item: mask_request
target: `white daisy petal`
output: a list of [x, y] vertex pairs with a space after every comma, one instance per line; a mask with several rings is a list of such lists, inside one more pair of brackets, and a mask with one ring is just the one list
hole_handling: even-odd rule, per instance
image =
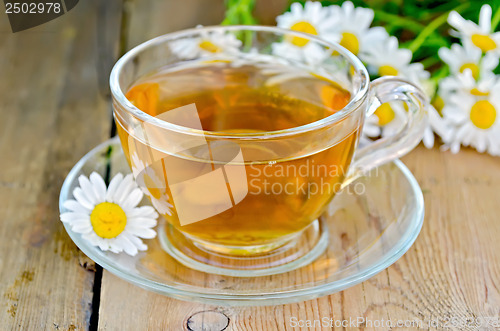
[[147, 245], [142, 242], [142, 240], [135, 236], [126, 233], [124, 234], [134, 245], [139, 251], [143, 251], [147, 250]]
[[[428, 110], [429, 125], [433, 132], [440, 136], [442, 140], [446, 142], [450, 140], [453, 133], [453, 129], [438, 113], [436, 109], [431, 105]], [[425, 145], [425, 140], [424, 143]], [[429, 144], [430, 146], [430, 141]]]
[[475, 141], [471, 143], [471, 145], [476, 147], [477, 151], [481, 153], [485, 152], [487, 148], [487, 140], [485, 139], [481, 139], [480, 137], [476, 137]]
[[85, 213], [70, 212], [66, 212], [59, 215], [62, 222], [67, 223], [69, 223], [74, 220], [88, 219], [89, 217], [89, 215]]
[[381, 131], [379, 127], [377, 125], [378, 120], [374, 120], [376, 121], [367, 122], [369, 121], [366, 122], [364, 127], [363, 128], [363, 134], [364, 134], [368, 137], [375, 137], [379, 136]]
[[125, 236], [121, 236], [117, 238], [117, 241], [119, 241], [120, 245], [123, 249], [123, 251], [129, 255], [134, 256], [138, 253], [138, 250], [136, 246]]
[[90, 178], [90, 182], [92, 183], [93, 188], [97, 201], [101, 201], [99, 202], [105, 201], [106, 195], [106, 185], [103, 179], [98, 173], [94, 172], [92, 172], [89, 178]]
[[450, 151], [454, 154], [458, 153], [460, 150], [460, 144], [457, 142], [453, 142], [450, 147]]
[[63, 203], [63, 207], [71, 211], [79, 213], [90, 214], [91, 210], [83, 206], [75, 200], [69, 199]]
[[103, 239], [98, 236], [93, 232], [89, 232], [91, 233], [82, 234], [82, 238], [83, 238], [88, 241], [94, 246], [99, 246], [99, 244]]
[[116, 254], [121, 252], [124, 250], [121, 247], [114, 242], [111, 242], [109, 245], [109, 250], [114, 253]]
[[128, 219], [128, 221], [131, 225], [135, 225], [145, 227], [149, 227], [149, 228], [153, 227], [157, 225], [157, 223], [156, 219], [147, 218], [143, 217], [135, 217], [137, 218], [132, 218]]
[[492, 53], [488, 53], [482, 58], [481, 67], [481, 74], [482, 76], [486, 76], [491, 75], [492, 71], [498, 66], [499, 62], [499, 56], [496, 55]]
[[431, 149], [434, 145], [435, 138], [434, 133], [430, 127], [430, 126], [425, 129], [424, 134], [422, 141], [425, 147]]
[[155, 237], [157, 233], [153, 230], [145, 227], [134, 225], [127, 225], [127, 226], [126, 230], [130, 233], [132, 233], [137, 236], [143, 238], [150, 239]]
[[[300, 15], [303, 8], [301, 4], [295, 2], [295, 3], [292, 4], [290, 10], [292, 14], [296, 15]], [[279, 16], [275, 19], [278, 21], [281, 19], [283, 19], [284, 18]], [[284, 14], [283, 16], [285, 16]]]
[[111, 181], [107, 190], [106, 197], [106, 201], [111, 202], [113, 201], [113, 198], [118, 188], [123, 180], [123, 175], [120, 173], [116, 174]]
[[88, 217], [86, 218], [76, 219], [72, 219], [69, 223], [70, 225], [74, 225], [79, 224], [79, 225], [86, 224], [90, 226], [91, 226], [91, 223]]
[[486, 33], [489, 33], [491, 29], [491, 23], [492, 9], [490, 5], [486, 4], [481, 7], [479, 18], [479, 27], [480, 25], [482, 31]]
[[144, 194], [140, 188], [135, 188], [137, 189], [132, 190], [129, 194], [124, 200], [121, 205], [124, 209], [128, 209], [136, 207], [142, 199]]
[[446, 118], [451, 122], [454, 124], [458, 124], [463, 123], [464, 119], [464, 115], [463, 112], [458, 111], [454, 111], [457, 109], [453, 106], [445, 106], [443, 109], [443, 113]]
[[80, 186], [80, 187], [85, 194], [89, 202], [94, 205], [96, 204], [97, 200], [96, 196], [94, 192], [93, 186], [89, 179], [85, 176], [84, 175], [80, 175], [78, 179]]
[[90, 210], [91, 210], [94, 208], [95, 204], [89, 201], [87, 197], [88, 195], [84, 193], [82, 189], [79, 187], [78, 187], [74, 189], [73, 194], [73, 195], [78, 203], [79, 203], [84, 207]]
[[450, 13], [448, 17], [448, 24], [460, 31], [463, 30], [474, 30], [476, 29], [476, 25], [472, 22], [464, 19], [460, 14], [455, 11], [450, 12]]
[[88, 218], [71, 218], [68, 220], [63, 221], [63, 223], [66, 223], [72, 226], [72, 225], [77, 224], [81, 224], [83, 223], [91, 225], [90, 220], [88, 216], [86, 217]]
[[466, 123], [458, 129], [455, 136], [455, 139], [462, 142], [462, 145], [468, 146], [473, 137], [474, 133], [471, 131], [471, 127], [469, 123]]
[[127, 177], [126, 175], [120, 184], [117, 188], [115, 193], [113, 199], [115, 203], [120, 204], [123, 202], [131, 191], [136, 185], [133, 178], [131, 174], [127, 175]]
[[98, 242], [98, 246], [101, 250], [105, 251], [109, 250], [110, 247], [108, 243], [104, 241], [100, 241]]
[[82, 222], [78, 223], [73, 223], [71, 229], [72, 227], [72, 230], [78, 233], [88, 233], [92, 231], [92, 226], [86, 222]]
[[144, 217], [151, 218], [155, 218], [155, 220], [158, 216], [158, 214], [153, 207], [149, 206], [142, 206], [135, 208], [126, 214], [128, 218]]

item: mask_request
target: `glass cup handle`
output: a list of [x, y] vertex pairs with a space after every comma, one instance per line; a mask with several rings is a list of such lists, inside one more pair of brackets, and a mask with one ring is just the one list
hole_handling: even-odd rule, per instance
[[372, 169], [401, 157], [413, 149], [422, 139], [427, 122], [427, 113], [428, 101], [424, 92], [414, 85], [398, 77], [382, 77], [375, 80], [370, 84], [369, 105], [366, 117], [372, 115], [379, 106], [384, 103], [394, 101], [403, 101], [408, 107], [408, 111], [406, 112], [407, 120], [405, 124], [396, 134], [382, 138], [371, 144], [357, 149], [355, 153], [354, 158], [347, 176], [343, 183], [344, 187], [360, 176]]

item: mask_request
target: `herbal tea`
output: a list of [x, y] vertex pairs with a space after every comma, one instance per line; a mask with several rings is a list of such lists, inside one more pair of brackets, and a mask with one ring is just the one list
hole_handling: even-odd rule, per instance
[[[200, 62], [181, 68], [166, 68], [143, 77], [130, 88], [126, 96], [137, 108], [157, 118], [175, 111], [195, 111], [202, 130], [226, 134], [252, 134], [253, 136], [236, 145], [240, 158], [228, 163], [215, 159], [222, 149], [229, 148], [219, 141], [232, 141], [223, 137], [217, 141], [207, 135], [205, 148], [178, 148], [174, 154], [157, 142], [149, 144], [146, 138], [136, 136], [134, 129], [126, 126], [120, 116], [115, 116], [119, 134], [127, 159], [137, 178], [139, 176], [147, 194], [155, 207], [165, 219], [189, 238], [202, 243], [217, 251], [217, 245], [240, 247], [264, 245], [275, 242], [279, 238], [290, 238], [301, 231], [319, 217], [324, 207], [339, 189], [356, 147], [359, 125], [337, 132], [342, 136], [325, 148], [314, 150], [315, 141], [326, 139], [319, 134], [313, 139], [297, 136], [295, 140], [265, 137], [267, 132], [290, 129], [315, 122], [331, 115], [345, 106], [350, 101], [350, 94], [336, 83], [322, 77], [280, 65], [260, 67], [256, 65], [235, 65], [223, 62]], [[179, 189], [173, 186], [180, 180], [189, 181], [200, 175], [207, 175], [223, 168], [222, 186], [215, 181]], [[187, 213], [203, 215], [203, 210], [211, 210], [208, 217], [199, 216], [187, 222], [181, 216]], [[169, 168], [182, 164], [176, 168], [179, 173], [173, 181]], [[179, 210], [185, 206], [180, 201], [192, 201], [191, 210]], [[244, 181], [235, 185], [232, 174], [238, 174]], [[165, 145], [177, 144], [165, 137]], [[264, 142], [256, 142], [261, 132]]]

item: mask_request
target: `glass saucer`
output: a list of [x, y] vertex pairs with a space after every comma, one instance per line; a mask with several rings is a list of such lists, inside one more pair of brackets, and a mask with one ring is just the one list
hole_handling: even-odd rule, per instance
[[[127, 255], [101, 251], [98, 247], [92, 246], [65, 224], [66, 230], [77, 246], [89, 257], [108, 271], [140, 287], [181, 300], [201, 302], [218, 305], [273, 305], [307, 300], [337, 292], [364, 281], [390, 266], [408, 250], [420, 232], [424, 216], [424, 206], [422, 192], [416, 180], [406, 166], [399, 160], [375, 169], [352, 183], [336, 196], [320, 219], [328, 232], [326, 248], [313, 262], [288, 272], [272, 275], [252, 277], [237, 277], [208, 273], [188, 268], [167, 253], [162, 247], [161, 236], [145, 241], [149, 249], [133, 257]], [[64, 201], [72, 197], [72, 191], [79, 184], [77, 179], [80, 174], [88, 176], [93, 170], [104, 176], [108, 171], [111, 176], [119, 172], [126, 174], [130, 172], [118, 139], [114, 138], [93, 149], [76, 164], [67, 177], [62, 187], [59, 201], [61, 212], [66, 211], [62, 206]], [[160, 224], [156, 230], [160, 232], [165, 224]]]

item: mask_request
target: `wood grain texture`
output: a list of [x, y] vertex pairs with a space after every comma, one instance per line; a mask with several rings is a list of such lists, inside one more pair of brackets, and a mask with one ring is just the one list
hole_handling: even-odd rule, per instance
[[0, 236], [4, 238], [0, 242], [0, 330], [86, 330], [88, 326], [91, 309], [94, 263], [80, 253], [65, 232], [59, 219], [58, 204], [59, 190], [66, 175], [77, 160], [109, 134], [110, 115], [107, 103], [98, 96], [95, 63], [95, 7], [87, 1], [83, 1], [75, 9], [55, 20], [38, 27], [14, 34], [9, 30], [7, 17], [0, 15], [0, 45], [1, 49], [0, 68], [3, 77], [0, 81], [0, 202]]

